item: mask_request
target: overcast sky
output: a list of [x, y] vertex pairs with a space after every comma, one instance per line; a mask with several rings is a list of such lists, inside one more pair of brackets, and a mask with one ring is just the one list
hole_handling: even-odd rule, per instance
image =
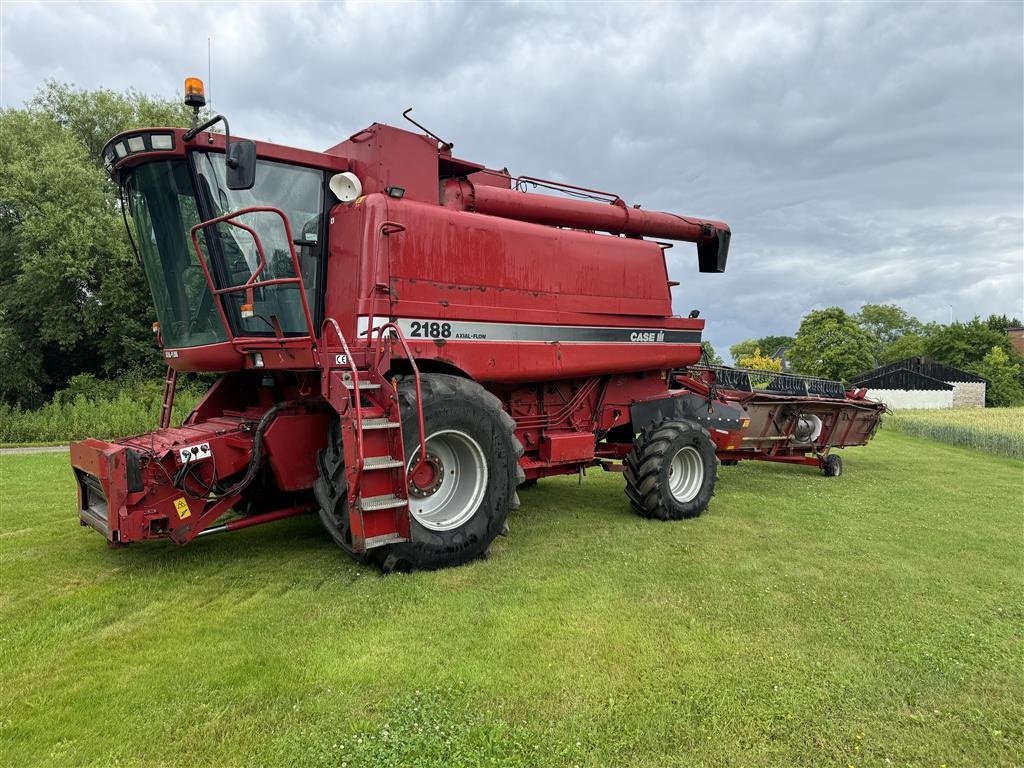
[[806, 311], [835, 304], [855, 312], [862, 303], [898, 303], [927, 322], [993, 313], [1024, 315], [1024, 4], [1012, 3], [840, 4], [755, 4], [523, 3], [373, 4], [18, 4], [2, 3], [2, 104], [17, 107], [48, 77], [86, 87], [132, 88], [169, 97], [180, 93], [184, 75], [207, 76], [207, 37], [212, 38], [211, 103], [240, 135], [322, 150], [375, 120], [402, 126], [401, 110], [412, 105], [419, 120], [456, 145], [455, 155], [497, 167], [607, 189], [650, 208], [727, 220], [734, 231], [728, 270], [723, 276], [698, 274], [694, 246], [683, 244], [668, 252], [677, 313], [699, 307], [708, 322], [706, 336], [721, 350], [741, 339], [795, 330]]

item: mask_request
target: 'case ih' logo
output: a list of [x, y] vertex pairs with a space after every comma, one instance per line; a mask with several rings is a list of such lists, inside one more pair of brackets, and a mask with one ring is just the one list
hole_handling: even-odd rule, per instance
[[660, 331], [656, 332], [632, 332], [629, 339], [634, 342], [663, 342], [665, 335], [664, 331]]

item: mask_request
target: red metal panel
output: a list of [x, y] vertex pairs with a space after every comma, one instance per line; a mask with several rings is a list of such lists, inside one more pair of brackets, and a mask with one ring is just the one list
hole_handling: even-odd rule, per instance
[[667, 273], [661, 249], [653, 242], [573, 231], [401, 201], [391, 201], [389, 218], [406, 226], [405, 232], [391, 236], [391, 269], [396, 315], [403, 316], [402, 301], [431, 301], [457, 315], [462, 306], [501, 306], [507, 310], [555, 310], [561, 312], [587, 312], [609, 315], [672, 316]]
[[395, 186], [403, 188], [405, 198], [438, 204], [438, 150], [436, 142], [428, 137], [379, 123], [375, 123], [327, 150], [326, 155], [346, 158], [352, 171], [360, 178], [364, 194], [369, 195], [382, 192], [388, 187]]
[[264, 438], [267, 458], [278, 486], [282, 491], [293, 491], [311, 488], [318, 475], [316, 460], [317, 451], [325, 449], [331, 415], [326, 412], [303, 414], [280, 414], [267, 429]]
[[587, 461], [594, 458], [595, 436], [591, 431], [583, 433], [559, 433], [547, 435], [541, 440], [540, 457], [542, 461], [554, 463], [562, 463], [576, 461]]
[[442, 343], [436, 342], [410, 342], [410, 346], [418, 359], [436, 359], [456, 367], [478, 381], [511, 383], [668, 369], [693, 364], [699, 359], [701, 352], [700, 344], [558, 343], [495, 342], [455, 342]]

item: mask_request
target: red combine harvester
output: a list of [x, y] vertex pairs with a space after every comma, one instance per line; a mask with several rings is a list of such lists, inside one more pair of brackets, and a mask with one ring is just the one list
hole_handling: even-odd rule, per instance
[[[725, 223], [630, 207], [617, 195], [497, 171], [453, 156], [451, 143], [376, 123], [322, 153], [232, 138], [222, 116], [188, 129], [140, 129], [116, 136], [104, 147], [104, 160], [134, 221], [139, 257], [152, 291], [168, 370], [159, 430], [110, 442], [88, 439], [71, 445], [82, 523], [100, 531], [113, 546], [162, 537], [177, 543], [315, 511], [334, 540], [353, 557], [388, 570], [444, 567], [483, 555], [518, 503], [518, 484], [595, 465], [624, 472], [628, 498], [639, 515], [662, 519], [694, 518], [708, 507], [719, 463], [751, 458], [814, 464], [835, 475], [841, 466], [828, 449], [870, 440], [883, 408], [836, 383], [780, 376], [758, 383], [743, 371], [700, 367], [702, 319], [674, 317], [663, 247], [652, 238], [696, 243], [700, 272], [724, 272], [731, 234]], [[180, 427], [170, 424], [176, 377], [182, 371], [223, 373]], [[204, 103], [200, 81], [186, 81], [186, 102], [197, 111]], [[549, 186], [556, 195], [524, 191]]]

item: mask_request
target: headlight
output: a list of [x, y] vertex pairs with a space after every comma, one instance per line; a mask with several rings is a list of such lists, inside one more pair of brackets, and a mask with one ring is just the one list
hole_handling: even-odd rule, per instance
[[108, 169], [130, 155], [151, 151], [155, 152], [170, 151], [174, 149], [175, 144], [174, 135], [170, 133], [158, 133], [152, 134], [141, 133], [118, 140], [114, 143], [108, 143], [103, 150], [103, 160]]

